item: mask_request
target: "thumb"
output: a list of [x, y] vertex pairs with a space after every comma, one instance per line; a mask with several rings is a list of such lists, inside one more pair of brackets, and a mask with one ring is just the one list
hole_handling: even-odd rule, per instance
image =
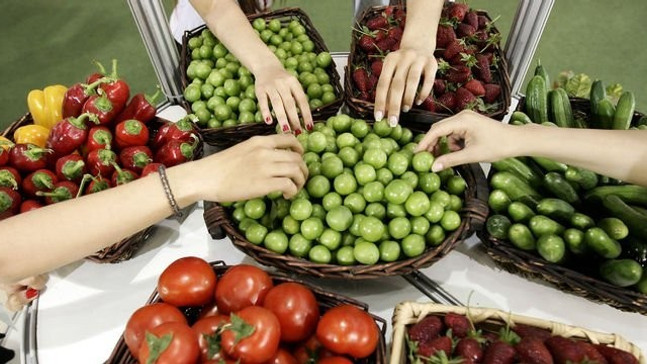
[[470, 153], [464, 149], [457, 151], [442, 155], [436, 158], [432, 166], [432, 171], [436, 172], [459, 165], [466, 164], [472, 162], [472, 158], [470, 158]]
[[28, 288], [24, 290], [17, 291], [10, 295], [5, 305], [8, 310], [14, 312], [21, 310], [23, 306], [29, 303], [38, 297], [39, 291], [32, 288]]

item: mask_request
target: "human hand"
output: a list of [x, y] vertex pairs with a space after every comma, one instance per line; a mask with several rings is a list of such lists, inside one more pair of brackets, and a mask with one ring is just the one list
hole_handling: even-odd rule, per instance
[[[433, 54], [433, 49], [402, 46], [399, 50], [389, 53], [385, 58], [376, 91], [374, 115], [376, 120], [380, 120], [384, 117], [388, 116], [389, 124], [393, 127], [397, 126], [400, 110], [407, 113], [413, 105], [414, 99], [418, 106], [429, 96], [432, 90], [435, 76], [438, 66], [437, 61]], [[416, 99], [416, 94], [420, 80], [424, 75], [424, 81]]]
[[281, 135], [257, 136], [206, 158], [194, 162], [190, 172], [192, 176], [188, 179], [199, 192], [199, 199], [221, 202], [241, 201], [266, 195], [272, 192], [281, 191], [285, 198], [291, 198], [304, 186], [307, 176], [308, 170], [302, 158], [303, 148], [294, 136], [289, 134]]
[[44, 289], [49, 276], [45, 274], [43, 275], [39, 275], [25, 279], [14, 284], [0, 284], [0, 300], [9, 311], [14, 312], [21, 310], [24, 306], [34, 300], [38, 295], [40, 290]]
[[440, 139], [446, 135], [451, 153], [437, 157], [432, 167], [432, 171], [438, 171], [458, 165], [476, 162], [490, 162], [499, 160], [514, 155], [514, 145], [519, 142], [517, 135], [519, 128], [498, 122], [487, 117], [470, 110], [464, 110], [458, 114], [434, 124], [418, 145], [415, 151], [419, 152], [424, 150], [433, 151], [438, 145]]
[[268, 124], [272, 124], [272, 117], [269, 106], [268, 98], [271, 104], [282, 131], [286, 133], [293, 131], [297, 134], [301, 133], [302, 129], [297, 110], [297, 105], [302, 114], [304, 126], [311, 131], [313, 127], [313, 122], [308, 101], [301, 85], [297, 79], [283, 68], [280, 63], [277, 65], [268, 65], [259, 70], [255, 74], [255, 90], [259, 105], [264, 121]]

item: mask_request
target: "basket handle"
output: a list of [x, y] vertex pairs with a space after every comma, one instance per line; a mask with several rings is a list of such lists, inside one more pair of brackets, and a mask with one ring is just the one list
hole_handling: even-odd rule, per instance
[[227, 222], [224, 208], [215, 202], [205, 201], [204, 203], [205, 205], [203, 214], [203, 218], [207, 227], [209, 233], [214, 240], [220, 240], [226, 237], [225, 229], [221, 226]]
[[474, 177], [475, 193], [475, 198], [468, 201], [464, 209], [467, 211], [467, 215], [473, 220], [473, 224], [470, 224], [474, 231], [481, 231], [489, 214], [488, 200], [489, 192], [487, 181], [483, 170], [478, 163], [472, 163], [465, 166], [465, 168], [469, 169]]

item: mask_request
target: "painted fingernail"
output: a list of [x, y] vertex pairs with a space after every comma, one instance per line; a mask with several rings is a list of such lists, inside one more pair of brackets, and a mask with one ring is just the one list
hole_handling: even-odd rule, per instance
[[406, 113], [406, 112], [410, 111], [410, 107], [408, 106], [404, 106], [402, 109], [402, 111]]
[[312, 131], [313, 129], [313, 124], [310, 123], [306, 125], [306, 129], [309, 131]]
[[295, 136], [296, 136], [300, 135], [302, 131], [300, 130], [302, 129], [298, 129], [294, 131]]
[[383, 116], [384, 116], [382, 111], [376, 111], [374, 115], [375, 119], [375, 121], [379, 121], [382, 120]]
[[282, 129], [284, 133], [285, 132], [289, 132], [289, 127], [286, 123], [286, 125], [283, 125]]
[[438, 172], [444, 169], [442, 163], [434, 163], [432, 166], [432, 172]]
[[38, 290], [31, 288], [30, 288], [26, 290], [25, 295], [27, 299], [31, 299], [36, 297], [37, 295], [38, 297], [39, 292]]
[[269, 125], [273, 122], [272, 121], [271, 117], [266, 117], [265, 119], [265, 123]]
[[398, 123], [398, 117], [394, 115], [390, 117], [389, 118], [389, 125], [392, 127], [396, 127]]

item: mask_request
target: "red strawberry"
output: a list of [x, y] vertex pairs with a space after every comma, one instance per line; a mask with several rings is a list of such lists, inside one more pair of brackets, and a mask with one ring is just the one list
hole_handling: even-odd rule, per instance
[[396, 9], [396, 7], [391, 5], [387, 6], [386, 7], [383, 13], [384, 13], [384, 16], [387, 17], [387, 18], [392, 16]]
[[380, 77], [383, 66], [383, 60], [381, 59], [375, 59], [371, 64], [371, 74], [374, 75], [379, 78], [379, 75]]
[[387, 32], [383, 30], [378, 30], [374, 32], [374, 36], [375, 42], [385, 39], [387, 36]]
[[445, 336], [441, 336], [426, 342], [421, 342], [418, 346], [418, 350], [417, 354], [424, 357], [430, 357], [434, 355], [440, 351], [444, 351], [447, 357], [451, 356], [452, 349], [452, 341], [450, 337]]
[[434, 97], [430, 95], [425, 99], [421, 105], [422, 108], [426, 110], [431, 112], [435, 112], [436, 110], [436, 101], [432, 98]]
[[600, 344], [595, 345], [595, 347], [608, 361], [611, 364], [638, 364], [637, 358], [629, 352], [619, 349], [613, 347]]
[[526, 337], [519, 342], [515, 347], [520, 362], [527, 364], [554, 364], [550, 353], [544, 344], [541, 339], [529, 337]]
[[456, 33], [458, 37], [464, 38], [465, 37], [469, 37], [473, 36], [476, 32], [476, 28], [471, 25], [465, 23], [462, 23], [458, 24]]
[[491, 63], [486, 55], [479, 54], [476, 55], [477, 63], [477, 67], [475, 71], [476, 76], [482, 81], [486, 83], [492, 83], [492, 77], [490, 67], [490, 63]]
[[496, 341], [490, 345], [484, 353], [483, 364], [511, 364], [515, 362], [516, 352], [513, 346], [503, 341]]
[[478, 15], [478, 28], [481, 29], [485, 28], [489, 25], [490, 21], [489, 20], [486, 16], [482, 15]]
[[403, 34], [403, 29], [400, 27], [391, 27], [387, 32], [387, 37], [393, 38], [394, 39], [399, 42], [402, 38]]
[[464, 364], [480, 363], [483, 359], [484, 354], [480, 344], [476, 339], [469, 337], [460, 340], [456, 346], [454, 350], [454, 355], [464, 358], [463, 363]]
[[454, 109], [454, 111], [458, 112], [465, 109], [471, 108], [474, 103], [476, 102], [476, 98], [470, 91], [463, 87], [459, 87], [456, 92], [456, 106]]
[[388, 21], [385, 17], [381, 16], [377, 16], [370, 19], [366, 22], [366, 26], [371, 30], [375, 30], [381, 28], [386, 28], [388, 25]]
[[434, 81], [433, 90], [436, 95], [441, 95], [445, 92], [447, 84], [445, 80], [439, 79], [435, 79]]
[[399, 8], [395, 11], [394, 16], [395, 20], [399, 23], [401, 27], [404, 27], [406, 22], [406, 13], [403, 8]]
[[366, 69], [362, 68], [357, 68], [353, 71], [352, 76], [353, 80], [355, 84], [355, 85], [360, 92], [367, 92], [369, 89], [369, 77], [367, 72]]
[[454, 92], [447, 92], [438, 97], [437, 101], [439, 105], [438, 106], [442, 109], [446, 109], [441, 111], [445, 112], [448, 111], [453, 111], [456, 107], [456, 96]]
[[359, 96], [359, 99], [367, 101], [371, 101], [371, 100], [370, 96], [368, 92], [360, 92]]
[[486, 57], [490, 65], [494, 63], [494, 53], [492, 52], [483, 52], [482, 55]]
[[468, 80], [471, 75], [471, 71], [468, 67], [464, 66], [455, 66], [448, 71], [447, 78], [447, 82], [458, 83], [464, 83]]
[[463, 3], [459, 3], [455, 2], [455, 3], [450, 4], [448, 9], [447, 14], [450, 19], [455, 19], [459, 22], [463, 21], [469, 9], [468, 5]]
[[437, 316], [430, 315], [424, 318], [419, 322], [409, 328], [408, 331], [409, 338], [414, 341], [422, 342], [425, 341], [429, 341], [434, 338], [438, 337], [438, 336], [444, 328], [441, 319]]
[[585, 353], [586, 361], [590, 363], [607, 364], [608, 362], [602, 354], [598, 351], [594, 345], [587, 342], [581, 341], [577, 341], [578, 346], [580, 346]]
[[500, 85], [496, 84], [485, 84], [484, 89], [485, 87], [485, 93], [483, 97], [483, 100], [487, 103], [492, 103], [496, 101], [501, 93], [501, 89]]
[[394, 46], [398, 45], [399, 42], [396, 39], [388, 37], [376, 43], [377, 48], [375, 53], [378, 52], [385, 53], [389, 51], [393, 50]]
[[373, 89], [369, 91], [368, 96], [368, 101], [374, 102], [375, 101], [376, 93], [376, 89]]
[[473, 10], [470, 10], [466, 15], [463, 21], [465, 23], [470, 25], [476, 29], [480, 28], [479, 27], [479, 21], [477, 12]]
[[368, 83], [369, 90], [373, 90], [376, 88], [378, 81], [379, 80], [377, 76], [373, 74], [372, 74], [369, 76]]
[[559, 336], [553, 336], [545, 341], [545, 343], [552, 355], [556, 364], [566, 364], [567, 362], [578, 363], [584, 359], [584, 352], [581, 347], [579, 347], [575, 341], [570, 339]]
[[444, 316], [444, 322], [448, 329], [451, 329], [453, 336], [460, 338], [466, 337], [469, 331], [470, 331], [471, 327], [470, 323], [466, 316], [450, 312]]
[[449, 44], [445, 50], [443, 54], [443, 58], [447, 60], [451, 59], [463, 52], [463, 53], [467, 51], [467, 48], [465, 44], [462, 40], [455, 40]]
[[373, 52], [375, 49], [375, 45], [374, 40], [371, 36], [364, 34], [365, 35], [361, 35], [358, 41], [358, 44], [361, 49], [366, 52]]
[[522, 324], [516, 324], [512, 329], [515, 333], [521, 337], [522, 339], [527, 337], [532, 338], [540, 339], [542, 342], [551, 337], [553, 335], [549, 331], [536, 327], [528, 325]]
[[456, 34], [453, 28], [449, 25], [440, 25], [437, 30], [436, 39], [436, 44], [437, 48], [444, 48], [456, 40]]
[[489, 38], [489, 34], [484, 30], [477, 30], [471, 38], [472, 41], [477, 45], [481, 47], [485, 46]]
[[480, 96], [484, 96], [486, 91], [482, 83], [476, 79], [472, 79], [467, 82], [463, 86], [475, 96], [480, 97]]

